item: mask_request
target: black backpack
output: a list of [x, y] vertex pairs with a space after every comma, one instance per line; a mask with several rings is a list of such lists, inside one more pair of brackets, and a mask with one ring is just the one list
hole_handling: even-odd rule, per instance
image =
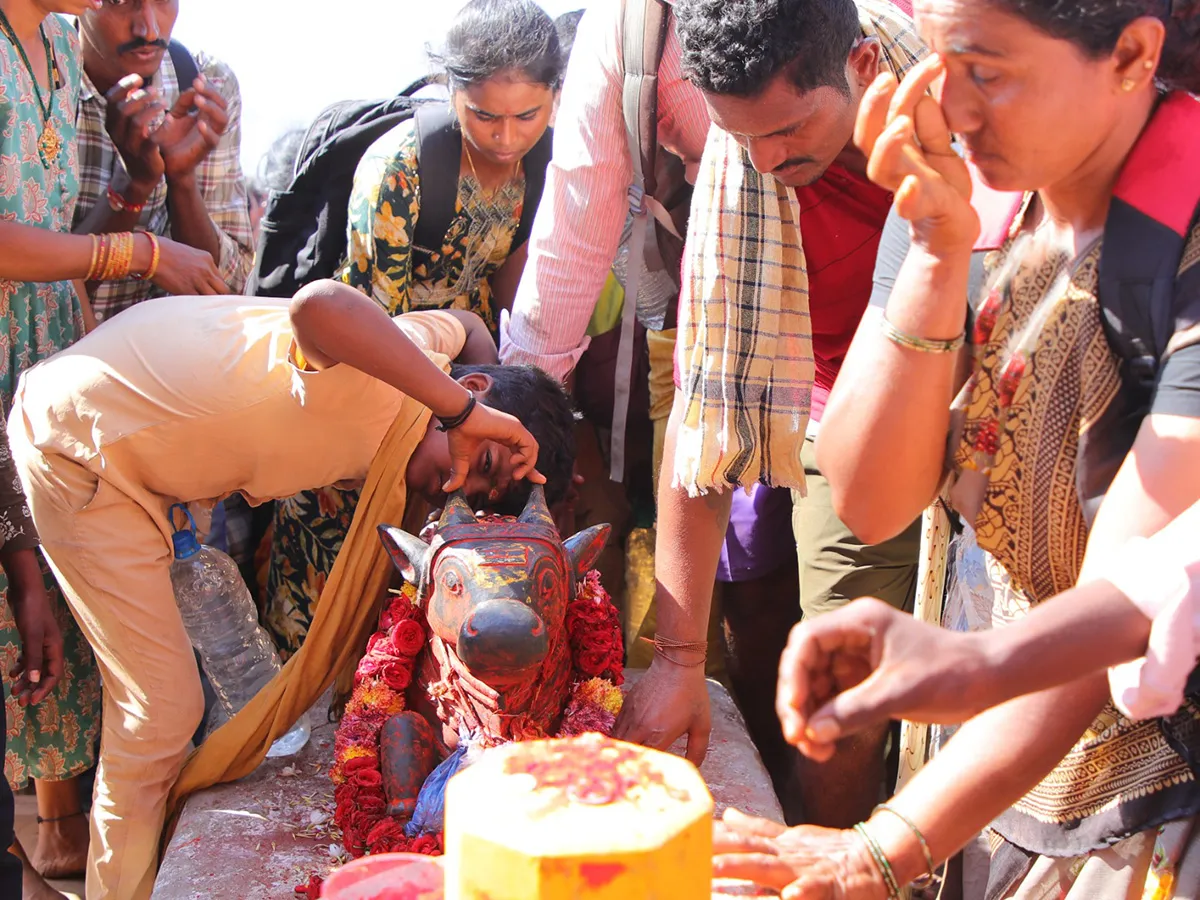
[[[262, 220], [255, 264], [245, 293], [257, 296], [291, 297], [304, 285], [318, 279], [333, 277], [347, 255], [348, 210], [354, 175], [360, 160], [374, 142], [402, 122], [415, 118], [418, 141], [418, 169], [421, 188], [421, 210], [414, 228], [413, 253], [427, 255], [439, 252], [456, 211], [462, 135], [446, 101], [415, 99], [415, 93], [434, 82], [428, 76], [410, 85], [399, 95], [385, 101], [347, 101], [327, 107], [311, 124], [300, 146], [291, 183], [286, 191], [272, 193]], [[526, 243], [542, 193], [552, 140], [550, 129], [523, 160], [526, 188], [522, 213], [512, 250]]]

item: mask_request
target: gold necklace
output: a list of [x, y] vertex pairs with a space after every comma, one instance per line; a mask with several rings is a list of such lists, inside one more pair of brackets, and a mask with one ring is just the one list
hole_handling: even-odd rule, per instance
[[464, 150], [472, 173], [485, 200], [494, 200], [497, 194], [505, 187], [514, 180], [518, 168], [521, 164], [520, 160], [514, 163], [512, 171], [504, 181], [499, 186], [489, 193], [479, 177], [470, 151], [470, 144], [468, 139], [464, 135], [463, 144]]
[[38, 143], [44, 166], [49, 167], [52, 160], [57, 160], [62, 150], [63, 142], [61, 137], [52, 125], [54, 95], [58, 80], [57, 63], [44, 24], [39, 27], [46, 54], [49, 98], [43, 101], [41, 89], [28, 56], [6, 15], [0, 10], [0, 23], [6, 36], [18, 51], [32, 81], [37, 101], [44, 123]]

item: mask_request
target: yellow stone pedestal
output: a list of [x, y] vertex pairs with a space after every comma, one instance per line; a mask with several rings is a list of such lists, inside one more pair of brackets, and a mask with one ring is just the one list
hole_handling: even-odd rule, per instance
[[595, 735], [570, 739], [517, 743], [494, 749], [450, 781], [446, 802], [446, 900], [707, 900], [711, 896], [712, 798], [697, 770], [682, 758]]

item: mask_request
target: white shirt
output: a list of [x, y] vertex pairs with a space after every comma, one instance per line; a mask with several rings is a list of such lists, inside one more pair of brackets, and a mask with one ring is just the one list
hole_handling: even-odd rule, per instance
[[[500, 357], [504, 364], [532, 364], [565, 381], [589, 343], [585, 334], [598, 298], [615, 259], [629, 207], [628, 192], [634, 176], [622, 106], [624, 68], [621, 41], [621, 0], [594, 0], [580, 23], [557, 113], [552, 160], [547, 170], [544, 192], [529, 243], [529, 255], [511, 316], [502, 315]], [[682, 77], [680, 46], [672, 17], [658, 76], [658, 138], [662, 147], [680, 156], [686, 164], [700, 161], [711, 122], [701, 92]]]
[[1117, 587], [1153, 622], [1145, 658], [1109, 669], [1109, 681], [1114, 701], [1120, 710], [1131, 719], [1145, 719], [1172, 715], [1181, 706], [1186, 682], [1200, 655], [1200, 503], [1195, 504], [1151, 538], [1133, 538], [1100, 574]]

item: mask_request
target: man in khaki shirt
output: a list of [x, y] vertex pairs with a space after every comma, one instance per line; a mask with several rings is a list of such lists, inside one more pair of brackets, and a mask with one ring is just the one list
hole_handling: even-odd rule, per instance
[[473, 366], [457, 380], [448, 375], [451, 358], [464, 363], [495, 362], [495, 348], [480, 319], [464, 312], [424, 312], [390, 319], [372, 300], [341, 284], [325, 282], [306, 287], [292, 302], [240, 297], [165, 298], [140, 304], [22, 376], [8, 424], [13, 453], [47, 555], [100, 665], [104, 683], [104, 729], [93, 813], [87, 896], [140, 900], [151, 895], [166, 798], [204, 710], [200, 682], [169, 580], [172, 529], [167, 510], [174, 503], [209, 503], [237, 491], [255, 503], [334, 483], [362, 481], [393, 422], [405, 426], [406, 488], [436, 502], [444, 491], [463, 486], [474, 501], [498, 500], [520, 479], [543, 480], [534, 467], [540, 457], [551, 497], [566, 490], [574, 460], [570, 402], [556, 382], [536, 370]]

